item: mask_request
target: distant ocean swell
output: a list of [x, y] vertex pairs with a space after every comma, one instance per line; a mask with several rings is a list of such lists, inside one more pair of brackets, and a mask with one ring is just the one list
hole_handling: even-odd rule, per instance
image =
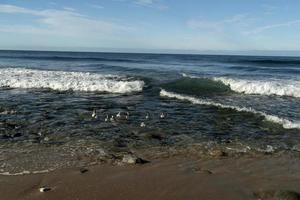
[[92, 73], [78, 72], [51, 71], [41, 70], [36, 70], [21, 68], [2, 68], [0, 71], [0, 87], [23, 88], [27, 89], [30, 88], [40, 88], [51, 89], [61, 91], [66, 91], [70, 90], [74, 91], [93, 92], [123, 93], [138, 92], [142, 91], [144, 86], [144, 81], [140, 80], [133, 80], [133, 78], [130, 78], [113, 75], [105, 75]]
[[0, 55], [0, 58], [9, 59], [13, 58], [16, 59], [35, 60], [41, 60], [60, 61], [98, 61], [117, 62], [128, 62], [137, 63], [142, 62], [137, 59], [124, 59], [118, 58], [120, 59], [115, 58], [111, 58], [97, 57], [91, 57], [69, 56], [14, 56], [8, 55], [10, 56]]
[[[300, 96], [300, 81], [294, 81], [286, 80], [288, 81], [278, 80], [272, 80], [268, 81], [258, 80], [247, 80], [235, 78], [219, 77], [215, 77], [210, 79], [217, 82], [220, 82], [229, 87], [230, 87], [231, 90], [239, 93], [250, 94], [268, 95], [287, 96], [299, 98]], [[182, 77], [186, 77], [194, 79], [204, 79], [201, 77], [193, 76], [185, 74], [181, 74], [184, 76]]]
[[231, 109], [240, 112], [246, 112], [250, 113], [257, 114], [264, 117], [268, 121], [282, 125], [284, 129], [300, 129], [300, 121], [292, 121], [285, 119], [279, 117], [274, 115], [270, 115], [260, 111], [250, 108], [233, 106], [229, 105], [226, 105], [219, 103], [211, 101], [193, 97], [191, 96], [179, 94], [172, 92], [167, 91], [163, 89], [161, 89], [160, 94], [160, 96], [164, 97], [173, 98], [184, 101], [188, 101], [193, 104], [205, 105], [209, 106], [213, 106], [226, 109]]

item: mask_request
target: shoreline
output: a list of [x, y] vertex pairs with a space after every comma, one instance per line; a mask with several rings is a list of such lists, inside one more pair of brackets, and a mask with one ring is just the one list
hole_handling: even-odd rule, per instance
[[[221, 199], [227, 200], [250, 199], [272, 199], [280, 191], [289, 191], [300, 192], [300, 158], [286, 155], [275, 156], [271, 155], [265, 155], [258, 157], [223, 157], [204, 159], [179, 156], [163, 159], [153, 159], [150, 163], [142, 164], [128, 164], [118, 165], [104, 164], [80, 168], [69, 168], [56, 170], [48, 173], [11, 176], [0, 175], [0, 187], [1, 199], [95, 199], [109, 199], [113, 200], [122, 199], [161, 199], [166, 200]], [[52, 190], [45, 192], [40, 192], [39, 188], [45, 186]]]

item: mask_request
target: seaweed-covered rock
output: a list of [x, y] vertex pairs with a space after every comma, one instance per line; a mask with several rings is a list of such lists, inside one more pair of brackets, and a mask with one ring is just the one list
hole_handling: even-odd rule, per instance
[[298, 145], [293, 146], [292, 150], [300, 152], [300, 144], [296, 144]]
[[300, 193], [298, 193], [293, 191], [279, 190], [281, 191], [276, 191], [274, 197], [275, 200], [300, 200]]
[[264, 191], [254, 192], [254, 196], [262, 200], [300, 200], [300, 193], [292, 191], [286, 190], [280, 190], [276, 191], [272, 190], [266, 190], [268, 191]]

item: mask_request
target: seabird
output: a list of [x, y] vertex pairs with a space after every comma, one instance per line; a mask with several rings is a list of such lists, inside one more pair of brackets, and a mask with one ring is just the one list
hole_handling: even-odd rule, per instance
[[126, 116], [125, 117], [127, 121], [129, 118], [129, 112], [126, 112]]
[[166, 117], [166, 114], [162, 112], [160, 115], [161, 120], [162, 119]]
[[149, 113], [147, 113], [145, 117], [145, 119], [149, 119]]
[[121, 112], [117, 112], [119, 113], [115, 116], [118, 118], [121, 118]]
[[140, 127], [146, 127], [146, 124], [143, 122], [141, 122]]
[[115, 120], [113, 114], [110, 119], [111, 122], [114, 122]]
[[92, 114], [92, 118], [97, 119], [98, 116], [97, 115], [96, 109], [94, 109]]
[[106, 114], [105, 122], [107, 122], [109, 120], [109, 116], [107, 115]]

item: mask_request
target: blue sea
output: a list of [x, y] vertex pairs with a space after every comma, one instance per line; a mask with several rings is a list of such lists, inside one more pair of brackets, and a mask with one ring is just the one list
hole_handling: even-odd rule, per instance
[[219, 148], [232, 153], [274, 153], [278, 152], [295, 153], [300, 152], [300, 57], [231, 56], [227, 55], [187, 55], [165, 54], [63, 52], [21, 51], [0, 51], [0, 173], [7, 175], [50, 171], [58, 168], [79, 166], [105, 162], [125, 153], [142, 151], [153, 157], [169, 150], [191, 148], [202, 145], [205, 149]]

